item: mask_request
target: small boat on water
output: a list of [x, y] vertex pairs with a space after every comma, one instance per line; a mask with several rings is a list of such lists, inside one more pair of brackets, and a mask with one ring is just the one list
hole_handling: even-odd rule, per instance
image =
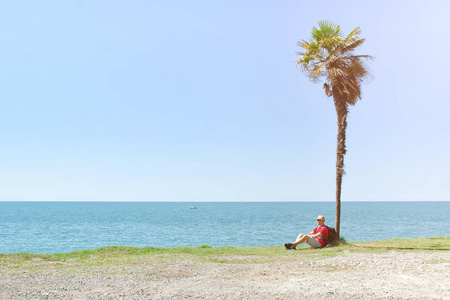
[[190, 209], [197, 209], [197, 207], [195, 206], [190, 206]]

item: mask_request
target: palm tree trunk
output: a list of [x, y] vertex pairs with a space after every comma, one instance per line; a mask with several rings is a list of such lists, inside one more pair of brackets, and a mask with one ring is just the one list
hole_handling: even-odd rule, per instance
[[348, 108], [346, 103], [338, 103], [335, 99], [335, 105], [337, 116], [338, 129], [337, 140], [337, 146], [336, 169], [336, 213], [335, 228], [337, 232], [338, 238], [340, 235], [340, 227], [341, 205], [341, 194], [342, 178], [345, 173], [344, 168], [344, 156], [346, 153], [346, 134], [347, 122]]

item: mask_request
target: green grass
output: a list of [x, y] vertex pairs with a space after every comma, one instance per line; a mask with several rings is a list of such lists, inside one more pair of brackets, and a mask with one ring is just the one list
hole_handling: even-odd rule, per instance
[[432, 237], [430, 238], [406, 239], [395, 239], [376, 241], [368, 242], [350, 243], [351, 246], [362, 249], [391, 250], [407, 250], [418, 251], [423, 250], [427, 251], [434, 250], [439, 250], [446, 251], [450, 250], [450, 238], [446, 237]]
[[164, 260], [170, 260], [175, 259], [180, 260], [187, 259], [204, 262], [217, 263], [265, 263], [273, 261], [296, 259], [300, 255], [310, 257], [337, 256], [343, 252], [347, 254], [354, 252], [382, 252], [394, 250], [401, 251], [450, 251], [450, 237], [433, 237], [431, 238], [407, 239], [396, 239], [366, 242], [353, 242], [347, 243], [343, 239], [341, 245], [319, 249], [313, 249], [307, 246], [298, 247], [296, 251], [288, 251], [282, 246], [258, 247], [219, 247], [215, 248], [207, 245], [195, 247], [158, 248], [150, 247], [143, 248], [114, 246], [56, 254], [33, 254], [29, 253], [9, 254], [0, 254], [0, 273], [10, 270], [22, 270], [41, 271], [54, 268], [67, 270], [92, 269], [99, 267], [125, 265], [138, 266], [142, 261], [164, 264]]

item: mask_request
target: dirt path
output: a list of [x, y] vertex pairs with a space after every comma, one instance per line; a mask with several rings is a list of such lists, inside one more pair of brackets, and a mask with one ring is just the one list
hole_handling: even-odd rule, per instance
[[0, 266], [0, 299], [290, 299], [450, 299], [450, 251], [363, 253], [343, 253], [329, 257], [309, 255], [302, 255], [299, 250], [299, 256], [285, 256], [276, 258], [236, 256], [214, 257], [207, 260], [195, 257], [179, 259], [168, 257], [148, 258], [123, 264], [96, 267], [66, 268], [63, 263], [41, 261], [30, 268], [19, 267], [13, 270], [4, 266]]

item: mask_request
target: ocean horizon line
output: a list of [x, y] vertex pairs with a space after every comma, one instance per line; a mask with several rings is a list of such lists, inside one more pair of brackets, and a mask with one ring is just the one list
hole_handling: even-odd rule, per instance
[[[41, 203], [45, 202], [52, 203], [192, 203], [258, 203], [335, 203], [335, 200], [321, 200], [279, 201], [240, 201], [228, 200], [208, 201], [204, 200], [192, 201], [183, 201], [161, 200], [156, 201], [148, 200], [129, 200], [131, 201], [123, 200], [0, 200], [0, 202], [4, 202]], [[396, 202], [396, 203], [413, 202], [450, 202], [450, 200], [351, 200], [349, 201], [341, 201], [341, 203], [380, 203], [387, 202], [391, 203]]]

